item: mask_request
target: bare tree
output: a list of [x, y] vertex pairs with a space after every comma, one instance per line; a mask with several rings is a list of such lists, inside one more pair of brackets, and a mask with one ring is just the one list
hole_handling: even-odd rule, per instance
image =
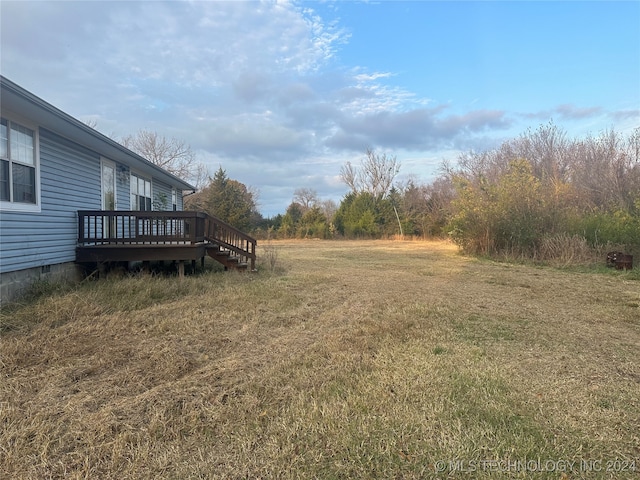
[[631, 133], [628, 137], [626, 147], [626, 151], [629, 156], [631, 163], [636, 165], [640, 164], [640, 127], [636, 127]]
[[369, 148], [366, 152], [366, 157], [361, 163], [360, 167], [355, 167], [348, 161], [341, 169], [340, 175], [343, 182], [349, 186], [354, 193], [368, 192], [375, 198], [380, 199], [385, 197], [391, 189], [394, 180], [400, 169], [400, 165], [395, 156], [388, 156], [386, 153], [378, 154], [373, 150]]
[[86, 125], [94, 130], [97, 129], [98, 122], [97, 121], [95, 118], [91, 118], [84, 121], [85, 125]]
[[330, 222], [334, 216], [338, 209], [338, 206], [335, 201], [329, 199], [320, 202], [319, 206], [322, 212]]
[[352, 162], [348, 162], [341, 167], [340, 176], [342, 180], [354, 193], [358, 193], [361, 187], [358, 173], [356, 169], [351, 163]]
[[588, 137], [573, 146], [573, 159], [571, 173], [571, 180], [573, 184], [583, 195], [582, 199], [588, 201], [591, 207], [631, 209], [637, 200], [640, 189], [640, 171], [636, 157], [640, 148], [636, 143], [638, 139], [638, 131], [633, 131], [627, 139], [613, 131], [604, 131], [597, 137]]
[[316, 205], [319, 201], [317, 192], [315, 190], [308, 188], [299, 188], [294, 191], [293, 202], [297, 203], [301, 206], [304, 213]]
[[511, 143], [513, 148], [509, 159], [520, 158], [526, 158], [532, 166], [534, 176], [546, 184], [557, 184], [565, 180], [568, 169], [568, 161], [567, 154], [570, 149], [571, 143], [567, 138], [566, 131], [557, 126], [550, 121], [547, 125], [542, 125], [535, 131], [529, 130], [517, 140]]
[[176, 176], [183, 179], [201, 183], [208, 177], [207, 171], [203, 164], [196, 161], [196, 157], [190, 146], [185, 141], [174, 138], [169, 138], [160, 135], [156, 132], [142, 129], [135, 134], [123, 138], [121, 142], [124, 146], [137, 153], [154, 164], [166, 170]]
[[[196, 190], [200, 190], [205, 187], [209, 183], [211, 178], [211, 174], [209, 170], [205, 164], [201, 162], [196, 162], [194, 167], [192, 170], [191, 175], [188, 179], [196, 188]], [[254, 194], [257, 200], [257, 190]]]

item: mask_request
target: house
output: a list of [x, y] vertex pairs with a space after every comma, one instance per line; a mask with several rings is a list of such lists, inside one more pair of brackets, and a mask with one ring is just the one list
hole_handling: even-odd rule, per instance
[[184, 261], [202, 258], [208, 254], [229, 266], [228, 257], [238, 254], [237, 263], [249, 259], [254, 268], [256, 241], [215, 218], [199, 212], [183, 212], [183, 194], [194, 191], [194, 187], [67, 114], [4, 77], [0, 77], [0, 303], [13, 299], [27, 286], [37, 279], [80, 278], [81, 264], [91, 262], [166, 260]]

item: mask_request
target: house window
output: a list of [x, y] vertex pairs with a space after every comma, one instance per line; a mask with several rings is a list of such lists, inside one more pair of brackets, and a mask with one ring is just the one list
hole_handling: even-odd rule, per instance
[[37, 164], [36, 151], [36, 131], [4, 118], [0, 118], [0, 200], [6, 202], [17, 204], [33, 205], [37, 204], [37, 192], [36, 174]]
[[148, 211], [152, 210], [151, 191], [151, 182], [150, 180], [132, 173], [131, 176], [131, 206], [132, 210]]
[[172, 209], [173, 211], [177, 211], [177, 192], [176, 188], [172, 188], [171, 193], [171, 197]]

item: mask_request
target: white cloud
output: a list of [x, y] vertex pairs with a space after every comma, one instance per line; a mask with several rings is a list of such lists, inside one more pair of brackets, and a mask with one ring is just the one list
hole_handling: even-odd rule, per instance
[[[340, 49], [349, 39], [349, 32], [314, 11], [314, 3], [217, 1], [123, 2], [21, 2], [5, 0], [1, 3], [2, 74], [77, 118], [97, 119], [98, 130], [121, 137], [143, 128], [187, 140], [214, 171], [221, 165], [231, 177], [260, 190], [266, 213], [283, 212], [296, 187], [313, 187], [322, 195], [340, 196], [341, 186], [336, 180], [341, 164], [362, 154], [367, 146], [400, 152], [448, 151], [488, 141], [489, 132], [503, 133], [512, 123], [506, 111], [487, 108], [453, 113], [451, 104], [431, 106], [434, 102], [398, 85], [395, 72], [340, 63]], [[599, 113], [592, 109], [562, 105], [554, 113], [574, 118]], [[431, 172], [434, 162], [421, 162]]]
[[354, 79], [359, 82], [369, 82], [391, 77], [392, 73], [386, 72], [384, 73], [374, 73], [368, 74], [364, 73], [355, 75]]

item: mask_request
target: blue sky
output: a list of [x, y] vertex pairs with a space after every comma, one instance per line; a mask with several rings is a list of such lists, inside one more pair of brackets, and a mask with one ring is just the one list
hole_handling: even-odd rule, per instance
[[551, 120], [576, 138], [610, 129], [625, 133], [640, 125], [640, 2], [473, 1], [288, 2], [20, 1], [3, 0], [0, 4], [0, 63], [2, 74], [80, 120], [97, 122], [97, 129], [117, 139], [143, 128], [187, 141], [212, 173], [221, 165], [229, 176], [259, 191], [260, 210], [266, 217], [284, 212], [297, 188], [315, 188], [320, 198], [339, 201], [348, 189], [339, 179], [340, 167], [347, 161], [358, 164], [368, 147], [397, 157], [401, 165], [399, 181], [412, 177], [426, 184], [434, 178], [442, 161], [455, 162], [460, 152], [490, 148]]

